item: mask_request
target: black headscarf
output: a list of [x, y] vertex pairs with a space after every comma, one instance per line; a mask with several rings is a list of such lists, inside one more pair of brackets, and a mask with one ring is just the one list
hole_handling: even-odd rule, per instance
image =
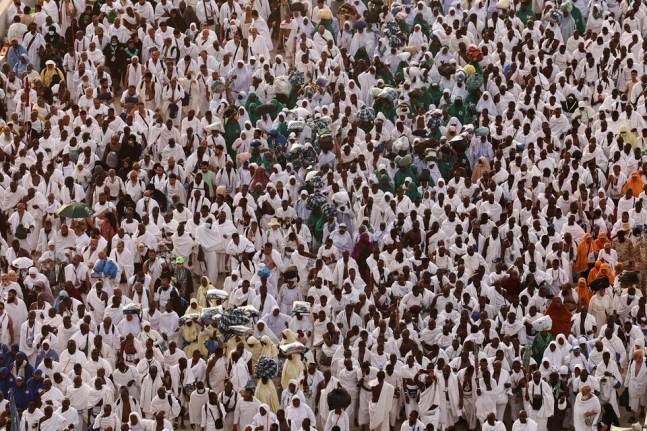
[[604, 412], [600, 421], [602, 423], [610, 428], [612, 425], [616, 426], [620, 426], [620, 422], [618, 417], [613, 407], [610, 403], [604, 403], [603, 408]]

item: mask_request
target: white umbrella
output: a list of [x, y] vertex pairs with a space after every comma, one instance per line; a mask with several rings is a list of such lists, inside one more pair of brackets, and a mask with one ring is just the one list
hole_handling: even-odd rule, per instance
[[25, 257], [21, 257], [12, 261], [12, 266], [17, 268], [20, 269], [27, 269], [33, 266], [34, 266], [34, 262], [32, 259]]

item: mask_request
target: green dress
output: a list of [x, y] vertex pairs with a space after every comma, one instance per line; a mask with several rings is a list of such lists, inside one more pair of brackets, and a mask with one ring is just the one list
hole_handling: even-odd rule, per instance
[[467, 124], [465, 121], [469, 119], [468, 115], [467, 108], [463, 103], [459, 106], [454, 102], [448, 107], [447, 114], [451, 117], [455, 117], [463, 124]]
[[586, 26], [581, 13], [579, 9], [578, 8], [574, 6], [571, 12], [570, 12], [574, 20], [576, 25], [576, 29], [581, 33], [579, 34], [584, 34], [586, 30]]
[[317, 248], [322, 244], [323, 230], [324, 225], [327, 220], [323, 216], [320, 210], [318, 211], [312, 211], [306, 223], [310, 229], [315, 240], [315, 243]]
[[395, 188], [397, 189], [404, 185], [405, 180], [407, 177], [411, 178], [413, 183], [417, 185], [417, 177], [411, 168], [411, 166], [407, 166], [404, 170], [400, 169], [396, 172], [394, 180], [395, 182]]
[[451, 155], [443, 154], [438, 161], [438, 167], [441, 174], [446, 184], [451, 178], [450, 171], [454, 164], [454, 157]]
[[443, 93], [443, 89], [439, 85], [436, 87], [433, 86], [434, 83], [438, 83], [435, 81], [430, 85], [429, 86], [427, 92], [429, 96], [430, 102], [432, 104], [436, 106], [438, 106], [442, 97]]
[[525, 26], [530, 18], [534, 18], [534, 13], [532, 9], [532, 2], [529, 2], [525, 3], [521, 3], [520, 7], [517, 11], [515, 15], [521, 20]]
[[233, 158], [231, 159], [235, 161], [236, 153], [232, 148], [233, 143], [240, 137], [241, 132], [241, 128], [237, 120], [230, 118], [225, 125], [225, 129], [224, 138], [227, 146], [227, 150], [228, 154]]
[[276, 110], [274, 112], [270, 113], [270, 118], [274, 121], [278, 115], [283, 109], [284, 108], [284, 104], [275, 98], [273, 98], [270, 102], [270, 103], [275, 105], [276, 106]]
[[295, 108], [298, 100], [298, 95], [297, 90], [296, 92], [294, 88], [291, 88], [288, 98], [287, 104], [287, 108], [291, 110]]
[[555, 340], [552, 334], [548, 333], [547, 332], [545, 336], [540, 333], [538, 333], [534, 338], [532, 346], [532, 356], [538, 364], [541, 364], [543, 357], [545, 351], [551, 342]]
[[386, 118], [391, 121], [395, 118], [396, 110], [393, 105], [393, 102], [389, 100], [380, 99], [380, 102], [376, 101], [373, 105], [373, 109], [374, 109], [376, 114], [382, 112]]

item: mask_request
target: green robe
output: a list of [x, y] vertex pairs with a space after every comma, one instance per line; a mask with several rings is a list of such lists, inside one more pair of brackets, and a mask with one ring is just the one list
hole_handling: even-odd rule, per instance
[[437, 108], [441, 100], [443, 93], [443, 89], [439, 86], [435, 89], [430, 84], [427, 91], [430, 101], [430, 103], [435, 105]]
[[255, 97], [257, 93], [251, 92], [248, 96], [247, 100], [245, 104], [245, 108], [249, 116], [252, 127], [255, 127], [256, 123], [258, 120], [258, 116], [251, 112], [251, 108], [256, 108], [261, 105], [261, 103], [258, 99], [258, 97], [255, 102], [251, 100], [254, 95]]
[[297, 90], [296, 92], [294, 88], [291, 88], [288, 98], [287, 103], [287, 108], [291, 110], [295, 108], [298, 100], [298, 95]]
[[438, 162], [438, 167], [440, 172], [446, 183], [451, 179], [450, 171], [454, 164], [454, 157], [451, 155], [449, 155], [446, 160], [442, 155]]
[[463, 124], [467, 124], [466, 121], [469, 117], [468, 115], [467, 108], [464, 103], [460, 105], [462, 106], [457, 106], [455, 102], [448, 107], [447, 111], [448, 117], [455, 117]]
[[555, 340], [553, 336], [549, 332], [544, 336], [539, 332], [535, 337], [533, 341], [532, 348], [532, 356], [538, 364], [541, 364], [545, 350], [546, 350], [551, 342]]
[[395, 184], [395, 188], [397, 189], [404, 185], [405, 179], [409, 176], [416, 185], [417, 183], [417, 177], [411, 168], [411, 166], [407, 166], [403, 172], [400, 168], [396, 173], [394, 178]]
[[285, 122], [280, 122], [277, 128], [277, 129], [281, 135], [286, 136], [286, 137], [289, 136], [288, 126], [287, 122], [283, 121]]
[[522, 21], [525, 26], [531, 17], [534, 18], [534, 13], [532, 9], [532, 2], [528, 2], [526, 3], [521, 3], [520, 7], [517, 11], [515, 15]]
[[378, 102], [374, 102], [373, 108], [376, 114], [382, 112], [385, 116], [385, 117], [391, 121], [395, 118], [396, 110], [393, 105], [392, 101], [383, 101], [377, 106]]
[[316, 246], [320, 246], [322, 244], [323, 230], [324, 225], [327, 220], [323, 216], [320, 210], [318, 215], [313, 211], [310, 215], [306, 223], [310, 229], [314, 239], [315, 239]]
[[422, 197], [418, 191], [417, 185], [416, 184], [412, 182], [409, 186], [405, 193], [406, 196], [413, 202], [416, 197]]
[[230, 118], [224, 126], [225, 130], [224, 137], [227, 147], [227, 151], [232, 158], [235, 161], [236, 153], [232, 148], [233, 143], [240, 137], [241, 132], [241, 128], [237, 120]]
[[430, 31], [430, 27], [427, 21], [423, 19], [419, 19], [416, 15], [416, 17], [413, 22], [413, 24], [414, 28], [416, 24], [420, 25], [421, 26], [421, 30], [428, 38]]
[[284, 104], [275, 98], [270, 101], [270, 102], [276, 106], [276, 110], [274, 112], [270, 113], [270, 119], [275, 120], [279, 113], [283, 110], [284, 106]]
[[397, 22], [400, 28], [400, 30], [406, 34], [407, 38], [409, 37], [411, 33], [411, 29], [408, 26], [404, 20], [397, 20]]
[[570, 12], [574, 20], [576, 25], [576, 29], [581, 33], [579, 34], [584, 34], [586, 31], [586, 26], [581, 13], [579, 9], [578, 8], [574, 6], [571, 12]]

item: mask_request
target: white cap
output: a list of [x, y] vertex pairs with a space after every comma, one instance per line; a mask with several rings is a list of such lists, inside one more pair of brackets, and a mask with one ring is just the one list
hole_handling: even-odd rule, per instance
[[39, 272], [38, 271], [35, 267], [31, 267], [30, 269], [29, 267], [28, 273], [31, 275], [35, 275]]
[[55, 245], [55, 242], [51, 240], [48, 242], [48, 246]]
[[56, 64], [53, 60], [49, 60], [44, 64], [49, 65], [55, 66]]

